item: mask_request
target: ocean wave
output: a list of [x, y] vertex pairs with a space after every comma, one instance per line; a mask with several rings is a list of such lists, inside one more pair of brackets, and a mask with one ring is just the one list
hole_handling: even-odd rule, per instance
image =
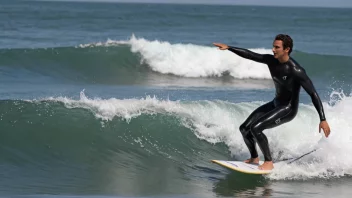
[[[131, 147], [139, 148], [139, 155], [147, 156], [152, 155], [162, 159], [172, 159], [185, 162], [193, 158], [202, 159], [209, 169], [212, 165], [207, 162], [212, 159], [226, 159], [230, 158], [240, 160], [248, 157], [248, 152], [238, 128], [248, 115], [263, 102], [232, 103], [221, 101], [198, 101], [188, 102], [161, 100], [154, 97], [123, 99], [112, 98], [108, 99], [90, 98], [82, 92], [78, 100], [62, 97], [49, 98], [27, 101], [6, 101], [1, 103], [2, 112], [1, 119], [4, 124], [2, 142], [6, 142], [7, 147], [13, 147], [21, 150], [33, 144], [33, 149], [46, 149], [36, 145], [44, 145], [48, 142], [68, 152], [77, 146], [76, 142], [84, 136], [83, 141], [92, 141], [100, 147], [108, 146], [107, 150], [114, 148], [125, 152]], [[352, 106], [351, 97], [337, 94], [341, 98], [332, 105], [324, 103], [325, 112], [332, 131], [331, 136], [327, 139], [318, 133], [319, 118], [313, 105], [301, 105], [297, 117], [290, 123], [265, 131], [270, 144], [274, 159], [296, 157], [313, 149], [318, 149], [317, 151], [292, 164], [278, 165], [269, 178], [276, 180], [287, 179], [302, 179], [336, 177], [352, 174], [351, 163], [345, 151], [351, 149], [351, 134], [350, 113]], [[17, 143], [12, 145], [12, 138], [20, 139], [27, 136], [26, 131], [33, 131], [35, 135], [28, 139], [20, 140], [27, 142], [22, 146], [16, 147]], [[108, 138], [94, 138], [100, 136], [99, 133], [107, 134]], [[206, 156], [196, 154], [204, 152], [204, 146], [207, 151]], [[52, 133], [44, 132], [52, 128]], [[67, 140], [67, 135], [74, 139]], [[51, 141], [52, 137], [55, 137], [55, 142]], [[343, 161], [335, 159], [343, 157]]]
[[[128, 40], [120, 40], [122, 41], [108, 40], [105, 42], [100, 42], [80, 45], [75, 47], [67, 47], [44, 49], [4, 49], [0, 50], [0, 67], [4, 72], [9, 73], [5, 77], [16, 77], [20, 72], [24, 72], [27, 77], [39, 75], [80, 82], [118, 84], [133, 84], [137, 82], [141, 83], [161, 80], [165, 82], [170, 80], [187, 79], [208, 79], [210, 78], [219, 80], [229, 79], [246, 81], [247, 80], [266, 80], [271, 78], [270, 73], [266, 65], [245, 59], [238, 56], [229, 51], [223, 51], [219, 50], [215, 47], [179, 43], [173, 44], [167, 41], [149, 40], [133, 36]], [[296, 51], [292, 55], [307, 71], [310, 76], [324, 78], [328, 77], [348, 81], [350, 78], [352, 57], [312, 54]], [[249, 49], [259, 53], [271, 53], [270, 49]]]

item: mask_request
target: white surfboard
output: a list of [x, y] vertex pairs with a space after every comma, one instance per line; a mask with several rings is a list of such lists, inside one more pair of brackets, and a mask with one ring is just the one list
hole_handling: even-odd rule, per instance
[[251, 164], [240, 161], [232, 161], [216, 160], [212, 160], [212, 162], [224, 167], [237, 171], [244, 173], [251, 174], [268, 174], [272, 171], [270, 170], [260, 170], [258, 167], [259, 165], [263, 163], [263, 161], [260, 161], [259, 164]]

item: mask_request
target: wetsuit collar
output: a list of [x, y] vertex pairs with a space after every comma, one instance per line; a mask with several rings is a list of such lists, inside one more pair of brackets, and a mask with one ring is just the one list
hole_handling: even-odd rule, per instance
[[288, 58], [286, 61], [282, 62], [278, 59], [278, 60], [281, 64], [285, 64], [285, 63], [289, 62], [289, 61], [291, 58], [289, 55]]

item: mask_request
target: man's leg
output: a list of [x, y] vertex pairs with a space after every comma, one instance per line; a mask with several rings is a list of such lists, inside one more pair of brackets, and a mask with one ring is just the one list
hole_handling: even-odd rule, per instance
[[258, 154], [256, 149], [255, 140], [253, 135], [250, 131], [250, 128], [253, 123], [256, 123], [256, 119], [257, 120], [262, 116], [274, 109], [275, 109], [275, 105], [274, 105], [273, 101], [270, 102], [265, 104], [259, 107], [249, 115], [249, 116], [244, 123], [240, 126], [240, 130], [242, 134], [245, 143], [249, 150], [251, 156], [252, 157], [244, 162], [251, 163], [259, 163]]
[[265, 169], [272, 169], [273, 167], [271, 155], [267, 137], [264, 135], [263, 130], [275, 127], [290, 121], [294, 118], [298, 110], [294, 109], [293, 109], [289, 106], [280, 106], [267, 113], [262, 116], [254, 122], [252, 124], [250, 127], [250, 130], [257, 142], [264, 156], [265, 162], [260, 168]]

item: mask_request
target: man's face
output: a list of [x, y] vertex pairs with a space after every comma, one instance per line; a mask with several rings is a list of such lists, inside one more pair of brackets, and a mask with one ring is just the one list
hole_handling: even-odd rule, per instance
[[273, 46], [272, 50], [274, 54], [274, 57], [277, 59], [282, 57], [287, 54], [288, 56], [289, 48], [284, 49], [283, 46], [283, 42], [280, 40], [276, 40], [273, 42]]

